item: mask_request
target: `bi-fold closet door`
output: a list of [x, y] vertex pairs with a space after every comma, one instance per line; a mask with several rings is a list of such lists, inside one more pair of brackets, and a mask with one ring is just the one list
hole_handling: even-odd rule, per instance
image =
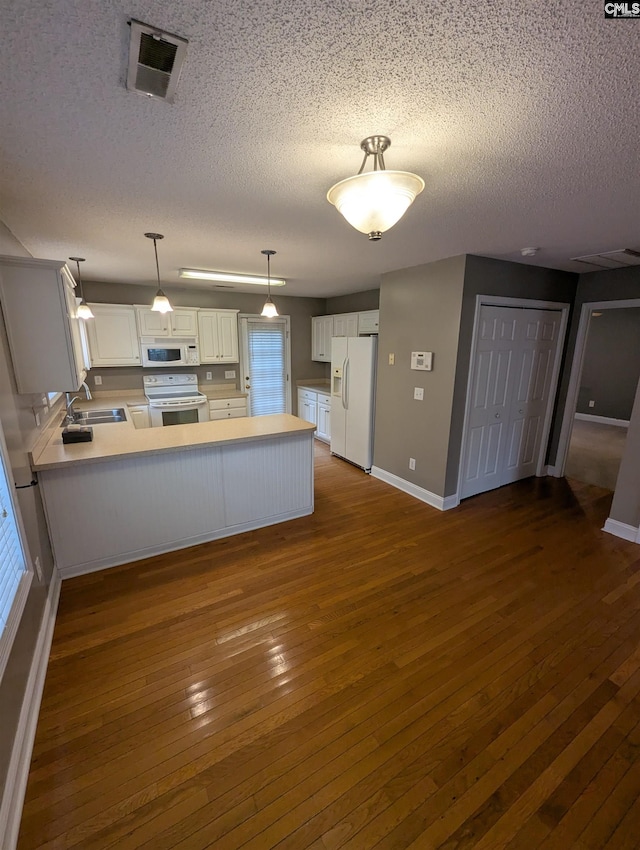
[[554, 367], [559, 343], [562, 311], [481, 305], [474, 353], [471, 368], [471, 391], [469, 396], [462, 462], [460, 497], [464, 498], [536, 474], [554, 387]]

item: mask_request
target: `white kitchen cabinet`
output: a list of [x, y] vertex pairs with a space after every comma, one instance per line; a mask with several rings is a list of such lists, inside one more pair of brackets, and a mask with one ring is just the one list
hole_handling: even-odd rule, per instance
[[331, 339], [333, 335], [334, 325], [334, 316], [326, 316], [312, 317], [312, 360], [327, 362], [331, 362]]
[[317, 393], [306, 389], [298, 388], [298, 417], [313, 424], [317, 424]]
[[161, 313], [143, 305], [135, 305], [140, 336], [161, 337], [197, 337], [198, 331], [198, 310], [194, 309], [175, 307], [171, 313]]
[[346, 313], [344, 314], [337, 314], [333, 316], [333, 337], [353, 337], [358, 336], [358, 327], [359, 313]]
[[108, 367], [132, 365], [140, 365], [140, 350], [135, 310], [133, 306], [112, 304], [89, 304], [95, 318], [87, 321], [85, 326], [87, 331], [92, 367]]
[[83, 342], [84, 330], [78, 317], [75, 293], [75, 282], [65, 263], [56, 261], [0, 256], [0, 295], [18, 393], [36, 393], [76, 391], [85, 379], [89, 367]]
[[315, 436], [329, 444], [331, 436], [330, 420], [331, 404], [331, 398], [328, 394], [317, 392], [317, 428]]
[[224, 363], [239, 362], [238, 331], [237, 310], [216, 310], [200, 309], [198, 313], [198, 321], [200, 360], [201, 364], [208, 363]]
[[358, 335], [365, 335], [378, 334], [379, 324], [379, 310], [375, 310], [371, 311], [365, 311], [358, 314]]
[[210, 420], [217, 420], [246, 417], [247, 413], [246, 397], [232, 397], [221, 399], [210, 399], [209, 404], [209, 412]]
[[136, 429], [150, 428], [151, 426], [149, 411], [149, 405], [128, 405], [128, 411], [129, 415]]

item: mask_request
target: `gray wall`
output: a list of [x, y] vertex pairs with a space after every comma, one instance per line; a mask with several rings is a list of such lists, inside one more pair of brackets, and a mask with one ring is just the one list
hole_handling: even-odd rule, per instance
[[[449, 451], [453, 399], [464, 283], [465, 257], [460, 256], [383, 275], [380, 293], [380, 321], [374, 455], [374, 465], [435, 494], [444, 494], [447, 458]], [[434, 366], [431, 372], [411, 371], [410, 355], [413, 350], [434, 351]], [[424, 401], [413, 400], [414, 387], [424, 387]], [[409, 456], [416, 459], [416, 471], [409, 471]], [[389, 365], [389, 353], [394, 353], [395, 365]]]
[[[296, 382], [306, 379], [317, 379], [326, 377], [326, 365], [311, 360], [311, 317], [325, 313], [325, 299], [282, 296], [276, 293], [273, 298], [280, 314], [289, 316], [291, 327], [291, 362], [292, 412], [296, 413], [297, 397], [295, 390]], [[237, 309], [242, 313], [259, 314], [263, 308], [265, 293], [236, 293], [196, 288], [169, 287], [164, 285], [163, 289], [174, 306]], [[155, 288], [146, 286], [97, 282], [84, 282], [85, 299], [91, 303], [152, 304]], [[122, 367], [92, 370], [90, 377], [90, 386], [99, 390], [142, 389], [142, 367]], [[241, 378], [238, 363], [218, 366], [212, 364], [196, 368], [200, 382], [205, 382], [205, 372], [212, 371], [212, 383], [230, 383], [241, 388]], [[225, 382], [224, 371], [235, 368], [237, 376], [235, 381]], [[94, 383], [95, 373], [103, 378], [102, 386], [96, 388]]]
[[326, 305], [324, 313], [328, 315], [334, 314], [375, 310], [379, 308], [380, 289], [373, 289], [342, 296], [333, 297], [326, 300]]
[[[624, 308], [620, 309], [601, 309], [592, 316], [590, 321], [576, 412], [623, 420], [630, 420], [640, 372], [640, 308]], [[595, 404], [590, 408], [589, 401]]]
[[[37, 486], [16, 491], [20, 510], [24, 524], [31, 558], [39, 556], [46, 581], [41, 585], [35, 576], [8, 663], [0, 686], [0, 788], [4, 788], [7, 771], [42, 617], [53, 565], [42, 506]], [[48, 421], [39, 396], [19, 395], [16, 391], [4, 322], [0, 320], [0, 420], [9, 452], [10, 462], [14, 480], [19, 485], [27, 484], [31, 479], [27, 453], [40, 432], [35, 426], [34, 407], [41, 414], [43, 427]], [[21, 256], [31, 256], [5, 227], [0, 222], [0, 253]]]

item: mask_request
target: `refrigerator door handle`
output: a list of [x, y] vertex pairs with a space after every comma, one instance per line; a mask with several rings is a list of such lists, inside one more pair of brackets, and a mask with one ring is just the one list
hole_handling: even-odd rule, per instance
[[347, 357], [344, 362], [343, 369], [343, 380], [342, 384], [343, 388], [343, 398], [342, 400], [344, 409], [347, 410], [348, 408], [348, 394], [349, 386], [348, 388], [349, 366], [349, 358]]

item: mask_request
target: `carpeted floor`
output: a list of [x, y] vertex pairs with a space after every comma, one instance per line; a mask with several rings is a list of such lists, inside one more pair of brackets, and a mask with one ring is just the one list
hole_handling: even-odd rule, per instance
[[567, 477], [614, 491], [621, 459], [627, 435], [627, 429], [623, 427], [575, 419], [571, 439], [565, 473]]

